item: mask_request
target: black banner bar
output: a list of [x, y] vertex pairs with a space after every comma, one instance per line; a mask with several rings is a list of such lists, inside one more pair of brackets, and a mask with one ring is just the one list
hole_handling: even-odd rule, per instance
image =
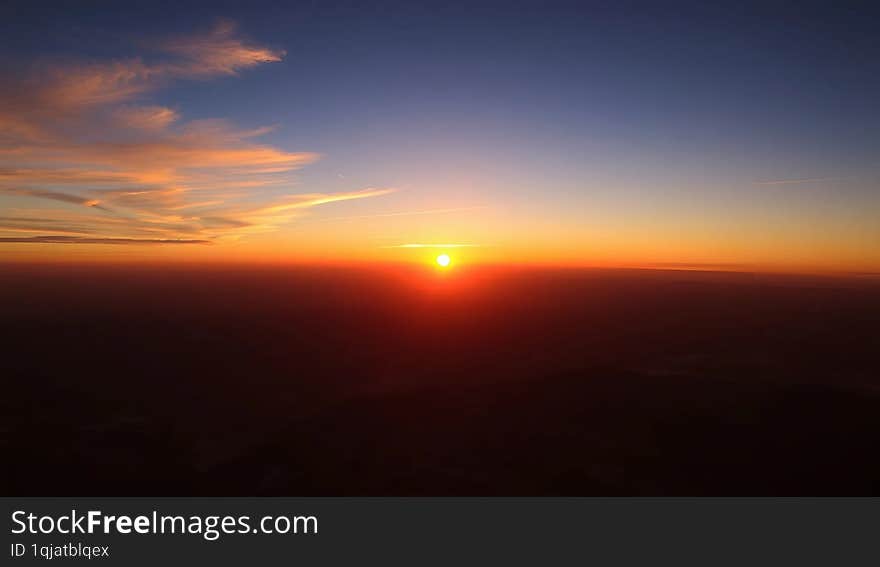
[[3, 564], [22, 565], [46, 561], [98, 562], [120, 565], [167, 565], [190, 564], [235, 565], [254, 561], [303, 562], [309, 564], [346, 564], [381, 561], [385, 565], [415, 565], [429, 560], [458, 564], [554, 564], [565, 562], [640, 565], [657, 563], [708, 565], [731, 561], [778, 565], [807, 560], [835, 564], [877, 560], [876, 521], [879, 499], [799, 499], [485, 498], [211, 498], [205, 499], [9, 498], [0, 500], [4, 517]]

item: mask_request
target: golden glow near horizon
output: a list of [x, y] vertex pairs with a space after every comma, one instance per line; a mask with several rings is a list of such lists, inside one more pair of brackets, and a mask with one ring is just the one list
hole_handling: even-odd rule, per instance
[[[111, 57], [95, 61], [75, 52], [66, 63], [3, 71], [0, 93], [0, 262], [112, 262], [407, 263], [449, 268], [453, 251], [456, 267], [489, 264], [609, 267], [656, 267], [793, 272], [840, 271], [880, 273], [880, 201], [873, 176], [802, 174], [796, 163], [774, 165], [761, 154], [732, 168], [729, 160], [701, 154], [701, 147], [670, 150], [677, 161], [610, 141], [582, 147], [575, 142], [585, 136], [555, 136], [560, 145], [543, 143], [528, 120], [522, 136], [510, 136], [506, 125], [498, 134], [464, 117], [429, 133], [399, 125], [412, 123], [406, 114], [391, 113], [372, 128], [318, 128], [292, 136], [298, 125], [291, 117], [275, 126], [251, 122], [250, 102], [231, 96], [220, 105], [229, 115], [212, 116], [214, 105], [200, 106], [198, 97], [182, 107], [175, 104], [176, 88], [212, 80], [262, 81], [252, 69], [262, 67], [283, 81], [296, 65], [282, 65], [286, 52], [251, 40], [230, 21], [154, 40], [144, 59]], [[600, 151], [587, 166], [562, 156], [591, 154]], [[327, 155], [311, 151], [308, 133], [321, 140]], [[311, 175], [298, 172], [323, 158], [331, 161]], [[379, 140], [393, 140], [393, 153]], [[370, 108], [353, 98], [354, 108]]]

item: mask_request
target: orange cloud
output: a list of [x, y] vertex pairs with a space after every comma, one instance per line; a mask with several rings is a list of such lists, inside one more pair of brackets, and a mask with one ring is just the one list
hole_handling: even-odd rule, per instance
[[24, 243], [57, 244], [113, 244], [117, 245], [146, 244], [209, 244], [208, 240], [159, 239], [110, 238], [95, 238], [71, 236], [36, 236], [34, 237], [0, 237], [0, 243]]
[[114, 115], [119, 124], [124, 127], [143, 130], [154, 131], [164, 130], [179, 119], [178, 113], [171, 109], [160, 106], [130, 106], [116, 109]]
[[183, 61], [176, 64], [172, 71], [185, 76], [196, 75], [210, 76], [215, 75], [234, 75], [240, 70], [266, 63], [282, 61], [285, 51], [278, 51], [247, 43], [235, 36], [236, 26], [234, 22], [225, 20], [217, 23], [211, 33], [201, 36], [178, 38], [159, 44], [158, 49], [181, 57]]
[[149, 46], [164, 57], [154, 62], [141, 58], [44, 68], [24, 79], [4, 78], [0, 100], [0, 200], [15, 199], [33, 208], [16, 216], [6, 215], [0, 232], [31, 233], [33, 237], [11, 236], [4, 242], [78, 243], [86, 240], [45, 238], [43, 233], [55, 235], [90, 235], [89, 243], [182, 242], [208, 241], [274, 229], [302, 214], [302, 210], [326, 203], [385, 195], [391, 189], [369, 189], [332, 194], [283, 192], [293, 185], [292, 173], [320, 157], [312, 152], [292, 152], [254, 141], [272, 128], [238, 129], [223, 119], [184, 121], [176, 110], [147, 103], [141, 99], [172, 81], [236, 75], [242, 70], [282, 60], [284, 52], [250, 43], [237, 36], [234, 24], [222, 21], [206, 34], [166, 39]]

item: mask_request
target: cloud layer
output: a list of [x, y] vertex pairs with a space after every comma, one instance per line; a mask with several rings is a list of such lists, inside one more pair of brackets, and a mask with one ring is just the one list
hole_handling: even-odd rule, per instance
[[370, 188], [334, 194], [293, 192], [292, 173], [319, 158], [315, 153], [287, 151], [256, 141], [270, 129], [243, 130], [222, 119], [184, 121], [177, 110], [148, 103], [149, 94], [176, 81], [231, 76], [256, 66], [280, 61], [285, 53], [249, 43], [237, 36], [234, 24], [222, 21], [206, 34], [173, 38], [150, 45], [159, 58], [148, 61], [138, 58], [34, 69], [28, 77], [5, 77], [0, 88], [0, 236], [0, 242], [144, 244], [214, 242], [275, 229], [302, 214], [305, 209], [325, 203], [384, 195], [391, 190]]
[[755, 185], [771, 186], [776, 185], [789, 185], [798, 184], [813, 183], [838, 180], [837, 178], [821, 177], [814, 178], [803, 178], [779, 179], [763, 180], [754, 182]]

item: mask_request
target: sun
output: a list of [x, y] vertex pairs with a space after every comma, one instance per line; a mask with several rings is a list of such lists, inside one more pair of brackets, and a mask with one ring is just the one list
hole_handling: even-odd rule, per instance
[[450, 256], [446, 254], [441, 254], [436, 257], [435, 262], [441, 267], [448, 267], [451, 261]]

